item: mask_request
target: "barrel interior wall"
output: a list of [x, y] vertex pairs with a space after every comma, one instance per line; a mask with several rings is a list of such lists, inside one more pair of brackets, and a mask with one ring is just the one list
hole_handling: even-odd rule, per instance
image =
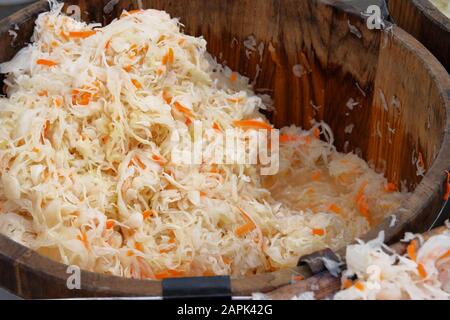
[[[428, 100], [417, 104], [417, 97], [426, 97], [430, 86], [425, 80], [419, 88], [410, 73], [425, 72], [409, 66], [420, 63], [415, 57], [403, 60], [400, 52], [391, 52], [389, 35], [369, 30], [361, 20], [353, 14], [335, 10], [319, 1], [215, 1], [192, 0], [187, 8], [182, 2], [147, 0], [142, 2], [145, 8], [164, 9], [173, 16], [180, 17], [187, 33], [198, 36], [203, 35], [208, 42], [208, 49], [218, 60], [252, 79], [258, 92], [271, 94], [274, 100], [275, 112], [267, 114], [277, 127], [295, 124], [309, 129], [313, 120], [323, 120], [330, 125], [335, 135], [337, 148], [342, 151], [355, 151], [381, 171], [385, 172], [389, 180], [399, 184], [404, 180], [412, 190], [422, 179], [417, 174], [415, 161], [421, 153], [427, 166], [431, 164], [442, 139], [442, 123], [423, 133], [420, 119], [437, 118], [430, 114]], [[137, 9], [135, 1], [122, 1], [112, 7], [108, 6], [109, 1], [96, 1], [74, 0], [67, 3], [80, 5], [85, 20], [108, 23], [119, 16], [123, 10]], [[400, 61], [392, 60], [391, 54], [396, 54]], [[98, 10], [99, 3], [103, 6], [103, 12]], [[409, 108], [414, 108], [415, 113], [408, 112]], [[416, 75], [426, 80], [426, 75]]]

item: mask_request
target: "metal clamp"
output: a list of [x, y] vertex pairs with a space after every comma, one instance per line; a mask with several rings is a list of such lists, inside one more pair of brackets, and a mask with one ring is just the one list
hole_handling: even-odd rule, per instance
[[331, 271], [327, 265], [326, 261], [328, 261], [342, 265], [340, 258], [330, 249], [328, 248], [323, 250], [315, 252], [315, 253], [304, 256], [299, 259], [297, 266], [308, 267], [313, 275], [316, 275], [323, 272], [327, 270]]
[[176, 278], [164, 279], [162, 282], [163, 299], [231, 299], [232, 297], [230, 276], [218, 276], [216, 277], [204, 277], [182, 278]]

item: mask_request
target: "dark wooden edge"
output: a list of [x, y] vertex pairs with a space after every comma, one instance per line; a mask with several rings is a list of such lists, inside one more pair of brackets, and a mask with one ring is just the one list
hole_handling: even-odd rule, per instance
[[[103, 275], [85, 271], [81, 271], [81, 290], [69, 290], [66, 285], [68, 277], [67, 266], [44, 257], [0, 234], [0, 265], [2, 269], [0, 276], [0, 282], [5, 288], [13, 293], [25, 298], [56, 298], [79, 297], [162, 296], [161, 281], [151, 281], [127, 279], [119, 277]], [[399, 221], [406, 220], [406, 227], [414, 228], [414, 224], [423, 218], [421, 214], [413, 215], [413, 212], [425, 212], [430, 209], [436, 211], [442, 203], [442, 196], [444, 192], [445, 172], [450, 166], [450, 77], [437, 60], [415, 39], [399, 28], [394, 27], [391, 40], [395, 44], [415, 53], [440, 89], [442, 105], [446, 108], [447, 120], [441, 150], [432, 166], [413, 194], [405, 203], [404, 209], [396, 212]], [[300, 267], [296, 267], [271, 273], [261, 274], [253, 276], [232, 278], [232, 290], [234, 295], [248, 295], [254, 292], [267, 292], [288, 284], [294, 274], [305, 274], [305, 270]], [[27, 7], [7, 18], [0, 21], [0, 33], [8, 30], [12, 24], [28, 20], [49, 7], [46, 1], [41, 1]], [[383, 229], [386, 233], [386, 239], [391, 243], [399, 238], [403, 232], [405, 225], [389, 228], [390, 221], [389, 217], [379, 226], [365, 235], [362, 239], [370, 239], [376, 237]], [[339, 11], [344, 10], [342, 6], [333, 1], [327, 0], [319, 0], [333, 6]], [[429, 225], [422, 225], [425, 230]]]
[[440, 99], [446, 111], [446, 123], [444, 132], [442, 138], [442, 146], [433, 164], [410, 198], [406, 200], [403, 207], [395, 213], [399, 221], [403, 221], [403, 225], [398, 224], [392, 228], [389, 227], [392, 220], [389, 216], [376, 228], [375, 228], [363, 237], [364, 240], [369, 240], [375, 238], [381, 230], [385, 230], [389, 244], [399, 240], [406, 228], [412, 232], [425, 232], [431, 225], [435, 221], [425, 221], [421, 215], [413, 215], [412, 212], [424, 212], [428, 211], [437, 212], [444, 206], [443, 196], [445, 192], [446, 175], [445, 171], [450, 169], [450, 76], [436, 58], [419, 42], [406, 32], [397, 26], [393, 26], [392, 39], [395, 43], [409, 51], [413, 51], [422, 64], [441, 93]]
[[420, 11], [434, 24], [438, 25], [441, 29], [446, 30], [449, 34], [450, 32], [450, 18], [449, 18], [445, 15], [433, 4], [428, 0], [412, 0], [413, 2]]
[[42, 1], [42, 0], [29, 5], [11, 15], [0, 20], [0, 33], [8, 32], [13, 24], [20, 24], [34, 17], [38, 14], [49, 10], [49, 5], [47, 1]]
[[450, 72], [450, 19], [444, 14], [428, 0], [389, 0], [389, 7], [393, 18], [399, 25], [415, 37], [427, 47], [441, 62], [446, 67], [448, 72]]

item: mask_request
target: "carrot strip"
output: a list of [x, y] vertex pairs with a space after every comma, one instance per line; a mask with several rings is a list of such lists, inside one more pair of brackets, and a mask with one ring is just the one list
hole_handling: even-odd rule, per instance
[[427, 277], [427, 273], [425, 268], [423, 264], [421, 263], [419, 263], [417, 267], [418, 272], [421, 278], [424, 279]]
[[353, 281], [347, 278], [348, 279], [344, 279], [342, 283], [342, 285], [343, 289], [347, 289], [353, 286]]
[[342, 213], [342, 209], [338, 206], [336, 204], [332, 204], [329, 206], [329, 210], [330, 210], [335, 213], [337, 214], [341, 214]]
[[137, 165], [142, 169], [145, 170], [146, 168], [146, 166], [138, 156], [134, 156], [132, 159], [133, 163]]
[[115, 221], [113, 220], [107, 220], [106, 223], [106, 229], [112, 229], [114, 227], [115, 223]]
[[149, 218], [150, 217], [157, 215], [155, 210], [147, 210], [142, 213], [144, 220]]
[[166, 163], [166, 161], [160, 157], [156, 155], [153, 155], [152, 158], [153, 161], [157, 162], [160, 166], [164, 166]]
[[89, 104], [90, 103], [91, 93], [87, 92], [83, 92], [85, 93], [82, 93], [80, 98], [81, 99], [77, 100], [77, 104], [80, 105], [85, 106]]
[[223, 262], [228, 265], [232, 264], [233, 260], [227, 257], [222, 257]]
[[272, 127], [268, 124], [264, 122], [260, 121], [252, 120], [241, 120], [239, 121], [234, 121], [233, 123], [236, 127], [252, 129], [263, 129], [271, 131], [272, 129]]
[[137, 242], [136, 242], [134, 246], [136, 250], [143, 252], [144, 250], [144, 249], [141, 243]]
[[448, 250], [448, 251], [437, 259], [437, 262], [441, 260], [442, 260], [446, 259], [450, 257], [450, 250]]
[[214, 122], [213, 127], [213, 129], [218, 131], [222, 131], [222, 129], [221, 129], [219, 124], [216, 122]]
[[191, 110], [185, 107], [180, 103], [177, 100], [174, 104], [174, 108], [178, 111], [186, 115], [191, 116], [192, 116], [192, 114]]
[[361, 214], [364, 218], [365, 217], [369, 224], [370, 226], [371, 222], [371, 218], [369, 210], [369, 206], [365, 195], [365, 190], [368, 184], [366, 180], [361, 186], [355, 198], [358, 210]]
[[227, 101], [231, 103], [237, 103], [235, 104], [243, 102], [244, 98], [242, 97], [238, 98], [228, 98]]
[[396, 183], [391, 182], [389, 183], [385, 186], [385, 191], [388, 192], [396, 192], [398, 189], [398, 187]]
[[58, 65], [58, 63], [52, 60], [43, 59], [39, 59], [35, 62], [39, 65], [41, 65], [51, 67]]
[[305, 277], [304, 277], [300, 275], [297, 275], [292, 277], [292, 281], [296, 282], [305, 280]]
[[312, 232], [313, 235], [316, 236], [324, 236], [325, 234], [325, 230], [323, 229], [313, 229]]
[[170, 94], [167, 90], [163, 90], [162, 96], [165, 101], [167, 104], [171, 104], [172, 100], [172, 96]]
[[127, 66], [123, 67], [123, 70], [127, 72], [131, 72], [133, 67], [132, 65], [125, 65]]
[[252, 223], [248, 223], [236, 229], [235, 234], [239, 237], [249, 233], [255, 229], [255, 225]]
[[94, 30], [91, 30], [87, 31], [75, 31], [69, 32], [69, 37], [72, 38], [77, 38], [84, 39], [92, 36], [98, 32]]
[[319, 181], [321, 177], [321, 173], [318, 169], [317, 171], [313, 172], [311, 176], [311, 180], [314, 181]]
[[358, 281], [354, 284], [354, 287], [360, 291], [364, 291], [364, 284], [362, 282]]
[[174, 63], [174, 53], [172, 48], [169, 48], [167, 52], [163, 57], [162, 62], [163, 65], [169, 65]]
[[417, 257], [416, 253], [417, 249], [417, 244], [416, 240], [412, 240], [408, 246], [407, 249], [407, 253], [410, 259], [414, 261], [416, 261]]
[[79, 235], [78, 234], [77, 239], [81, 242], [82, 242], [86, 249], [89, 249], [89, 245], [87, 235], [85, 232], [81, 231], [81, 236]]
[[142, 89], [142, 86], [139, 81], [135, 79], [131, 79], [131, 81], [136, 88], [138, 89]]
[[50, 121], [48, 120], [46, 120], [44, 124], [42, 133], [43, 139], [47, 139], [48, 137], [50, 126]]
[[155, 279], [162, 280], [160, 279], [171, 278], [181, 277], [185, 275], [185, 272], [183, 271], [169, 269], [169, 270], [164, 271], [159, 273], [157, 273], [154, 275]]
[[237, 81], [238, 77], [238, 74], [236, 72], [232, 72], [229, 79], [230, 79], [231, 82], [233, 82]]

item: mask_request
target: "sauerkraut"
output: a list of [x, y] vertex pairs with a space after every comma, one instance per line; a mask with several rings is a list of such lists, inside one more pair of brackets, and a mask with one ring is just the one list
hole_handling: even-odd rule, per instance
[[[341, 154], [334, 149], [332, 131], [323, 123], [314, 123], [311, 130], [290, 127], [280, 130], [280, 171], [274, 176], [261, 176], [259, 165], [217, 164], [206, 160], [196, 165], [174, 163], [171, 158], [174, 134], [180, 144], [193, 142], [192, 123], [197, 122], [214, 131], [202, 137], [210, 143], [226, 129], [241, 127], [272, 127], [259, 110], [270, 108], [268, 100], [254, 93], [247, 79], [218, 64], [207, 53], [205, 40], [183, 34], [178, 20], [161, 11], [153, 10], [127, 12], [107, 26], [79, 22], [61, 13], [62, 4], [52, 4], [52, 10], [38, 16], [31, 43], [20, 51], [12, 60], [1, 65], [1, 72], [6, 74], [7, 96], [0, 99], [0, 202], [0, 232], [52, 259], [99, 273], [146, 279], [206, 275], [247, 275], [294, 266], [300, 256], [325, 247], [340, 248], [397, 209], [406, 195], [354, 154]], [[243, 136], [247, 131], [238, 129]]]
[[[445, 273], [439, 271], [445, 264], [448, 268], [450, 256], [450, 230], [442, 234], [434, 236], [422, 244], [420, 238], [410, 240], [407, 253], [403, 256], [394, 253], [383, 244], [383, 235], [371, 242], [352, 245], [347, 247], [346, 259], [348, 268], [343, 274], [342, 283], [344, 288], [333, 297], [339, 300], [428, 300], [450, 300], [450, 292], [448, 291], [450, 280]], [[444, 281], [448, 286], [445, 292]]]

